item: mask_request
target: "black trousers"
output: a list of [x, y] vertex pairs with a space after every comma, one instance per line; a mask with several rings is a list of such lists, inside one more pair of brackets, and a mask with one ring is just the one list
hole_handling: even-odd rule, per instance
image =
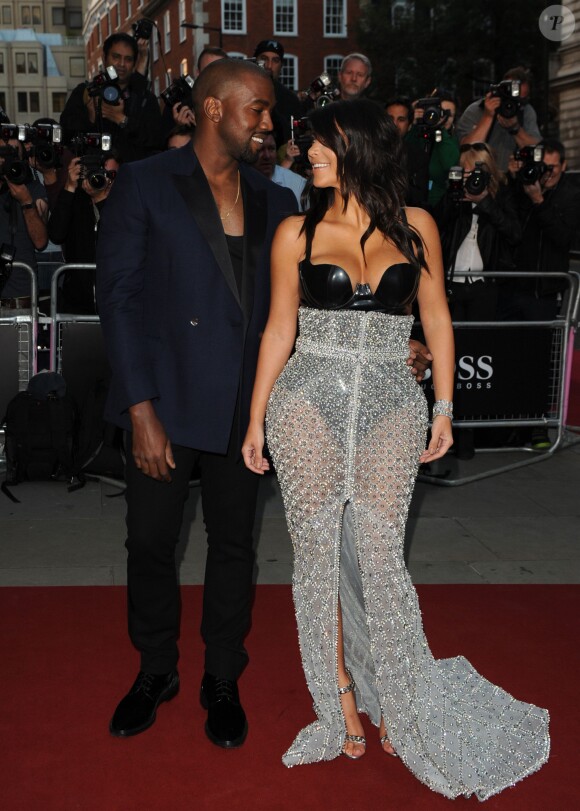
[[206, 646], [205, 667], [207, 672], [222, 678], [237, 679], [249, 659], [243, 641], [250, 627], [254, 555], [252, 535], [259, 477], [245, 468], [240, 452], [241, 442], [235, 430], [226, 455], [213, 454], [173, 444], [176, 467], [170, 483], [155, 481], [137, 469], [130, 451], [131, 435], [127, 436], [127, 463], [126, 474], [128, 577], [128, 622], [130, 639], [141, 654], [141, 668], [146, 672], [161, 674], [171, 671], [177, 665], [180, 613], [180, 598], [175, 556], [192, 467], [197, 463], [201, 472], [202, 506], [208, 545], [201, 631]]

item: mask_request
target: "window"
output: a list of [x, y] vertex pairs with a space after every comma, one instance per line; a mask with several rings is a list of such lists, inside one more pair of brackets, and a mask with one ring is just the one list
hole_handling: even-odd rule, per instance
[[73, 9], [68, 12], [68, 27], [71, 29], [82, 29], [83, 23], [83, 14], [81, 9]]
[[324, 57], [324, 71], [329, 75], [332, 80], [336, 82], [341, 65], [343, 60], [343, 56], [334, 54]]
[[21, 8], [21, 22], [23, 26], [31, 26], [31, 14], [30, 5], [22, 5]]
[[159, 77], [155, 77], [153, 85], [154, 89], [154, 95], [159, 98], [160, 92], [160, 86]]
[[18, 74], [26, 74], [26, 69], [25, 52], [16, 52], [15, 56], [16, 72]]
[[65, 92], [52, 92], [52, 107], [53, 113], [62, 113], [64, 109], [66, 103], [67, 95]]
[[100, 16], [98, 16], [97, 21], [97, 31], [98, 45], [101, 46], [102, 44], [102, 37], [101, 20]]
[[69, 68], [70, 76], [74, 78], [84, 78], [86, 73], [85, 61], [84, 57], [69, 57]]
[[165, 89], [167, 89], [171, 84], [173, 80], [172, 72], [171, 68], [168, 68], [165, 74]]
[[132, 14], [133, 14], [132, 5], [132, 0], [127, 0], [127, 19], [131, 18]]
[[237, 34], [241, 33], [246, 34], [246, 5], [245, 0], [222, 0], [222, 27], [223, 33]]
[[296, 0], [274, 0], [274, 35], [297, 35], [297, 15]]
[[12, 7], [4, 5], [2, 8], [2, 25], [12, 25]]
[[347, 33], [346, 26], [346, 0], [324, 0], [324, 36], [346, 37]]
[[153, 61], [157, 61], [159, 58], [159, 40], [158, 36], [159, 32], [157, 27], [159, 22], [155, 19], [155, 29], [152, 36], [152, 55]]
[[119, 29], [121, 25], [121, 7], [120, 0], [116, 0], [116, 15], [117, 13], [116, 22], [116, 29]]
[[188, 74], [188, 60], [189, 59], [185, 58], [181, 60], [180, 67], [180, 76], [184, 76]]
[[29, 96], [30, 100], [29, 111], [32, 113], [40, 113], [40, 96], [39, 92], [30, 92]]
[[0, 74], [3, 74], [4, 72], [4, 52], [1, 52], [0, 50]]
[[34, 5], [31, 7], [32, 11], [32, 25], [42, 25], [41, 7], [38, 5]]
[[28, 74], [38, 74], [38, 54], [34, 52], [30, 53], [30, 51], [27, 55], [28, 67]]
[[164, 15], [164, 52], [167, 53], [171, 50], [171, 35], [170, 16], [170, 12], [171, 11], [167, 10]]
[[298, 58], [292, 55], [284, 55], [284, 57], [279, 78], [280, 82], [292, 90], [297, 90], [298, 86]]
[[0, 108], [5, 111], [6, 107], [6, 96], [5, 92], [0, 92]]
[[179, 41], [182, 42], [186, 41], [187, 29], [181, 27], [181, 23], [186, 21], [186, 11], [185, 0], [179, 0], [178, 16], [179, 30]]
[[52, 26], [65, 26], [65, 7], [52, 7]]
[[28, 101], [26, 92], [17, 92], [17, 108], [19, 113], [24, 113], [28, 112]]
[[107, 21], [108, 23], [107, 36], [109, 36], [113, 33], [112, 22], [112, 9], [108, 7], [107, 14]]

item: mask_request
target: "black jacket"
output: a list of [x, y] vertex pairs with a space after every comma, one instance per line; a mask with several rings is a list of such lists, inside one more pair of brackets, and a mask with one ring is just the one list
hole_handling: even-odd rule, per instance
[[477, 241], [483, 262], [483, 272], [506, 271], [514, 269], [513, 250], [521, 238], [521, 229], [516, 210], [511, 187], [507, 185], [502, 185], [494, 198], [489, 194], [473, 208], [471, 202], [455, 203], [447, 193], [435, 207], [434, 215], [440, 231], [445, 271], [448, 279], [452, 271], [457, 252], [470, 229], [473, 213], [479, 215]]
[[[547, 272], [569, 272], [569, 252], [580, 230], [580, 187], [564, 174], [555, 188], [544, 193], [544, 202], [539, 205], [533, 204], [529, 197], [519, 186], [516, 190], [517, 208], [523, 232], [522, 241], [515, 255], [516, 269], [520, 271]], [[534, 289], [538, 296], [553, 294], [567, 287], [564, 280], [544, 278], [539, 280], [523, 279], [517, 284], [526, 289]]]

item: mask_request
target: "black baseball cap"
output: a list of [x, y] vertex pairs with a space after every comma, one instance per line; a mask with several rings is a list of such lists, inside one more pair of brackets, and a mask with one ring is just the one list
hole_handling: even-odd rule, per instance
[[271, 40], [264, 40], [258, 43], [255, 50], [254, 54], [254, 58], [265, 52], [275, 52], [282, 60], [284, 56], [284, 46], [277, 40]]

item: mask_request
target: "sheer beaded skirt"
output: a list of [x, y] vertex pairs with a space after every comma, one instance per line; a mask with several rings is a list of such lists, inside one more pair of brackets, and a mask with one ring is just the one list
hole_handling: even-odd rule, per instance
[[357, 684], [357, 705], [377, 727], [384, 716], [389, 737], [401, 759], [420, 780], [447, 797], [475, 794], [483, 800], [540, 768], [549, 754], [548, 711], [520, 702], [479, 675], [463, 657], [435, 661], [425, 639], [417, 596], [403, 560], [404, 531], [419, 460], [425, 445], [428, 416], [425, 398], [406, 363], [412, 316], [393, 316], [375, 312], [331, 311], [301, 308], [298, 346], [273, 388], [267, 411], [267, 437], [281, 487], [294, 553], [293, 593], [303, 665], [317, 720], [302, 730], [282, 759], [287, 766], [332, 759], [341, 753], [346, 733], [337, 684], [337, 608], [340, 593], [346, 664]]

